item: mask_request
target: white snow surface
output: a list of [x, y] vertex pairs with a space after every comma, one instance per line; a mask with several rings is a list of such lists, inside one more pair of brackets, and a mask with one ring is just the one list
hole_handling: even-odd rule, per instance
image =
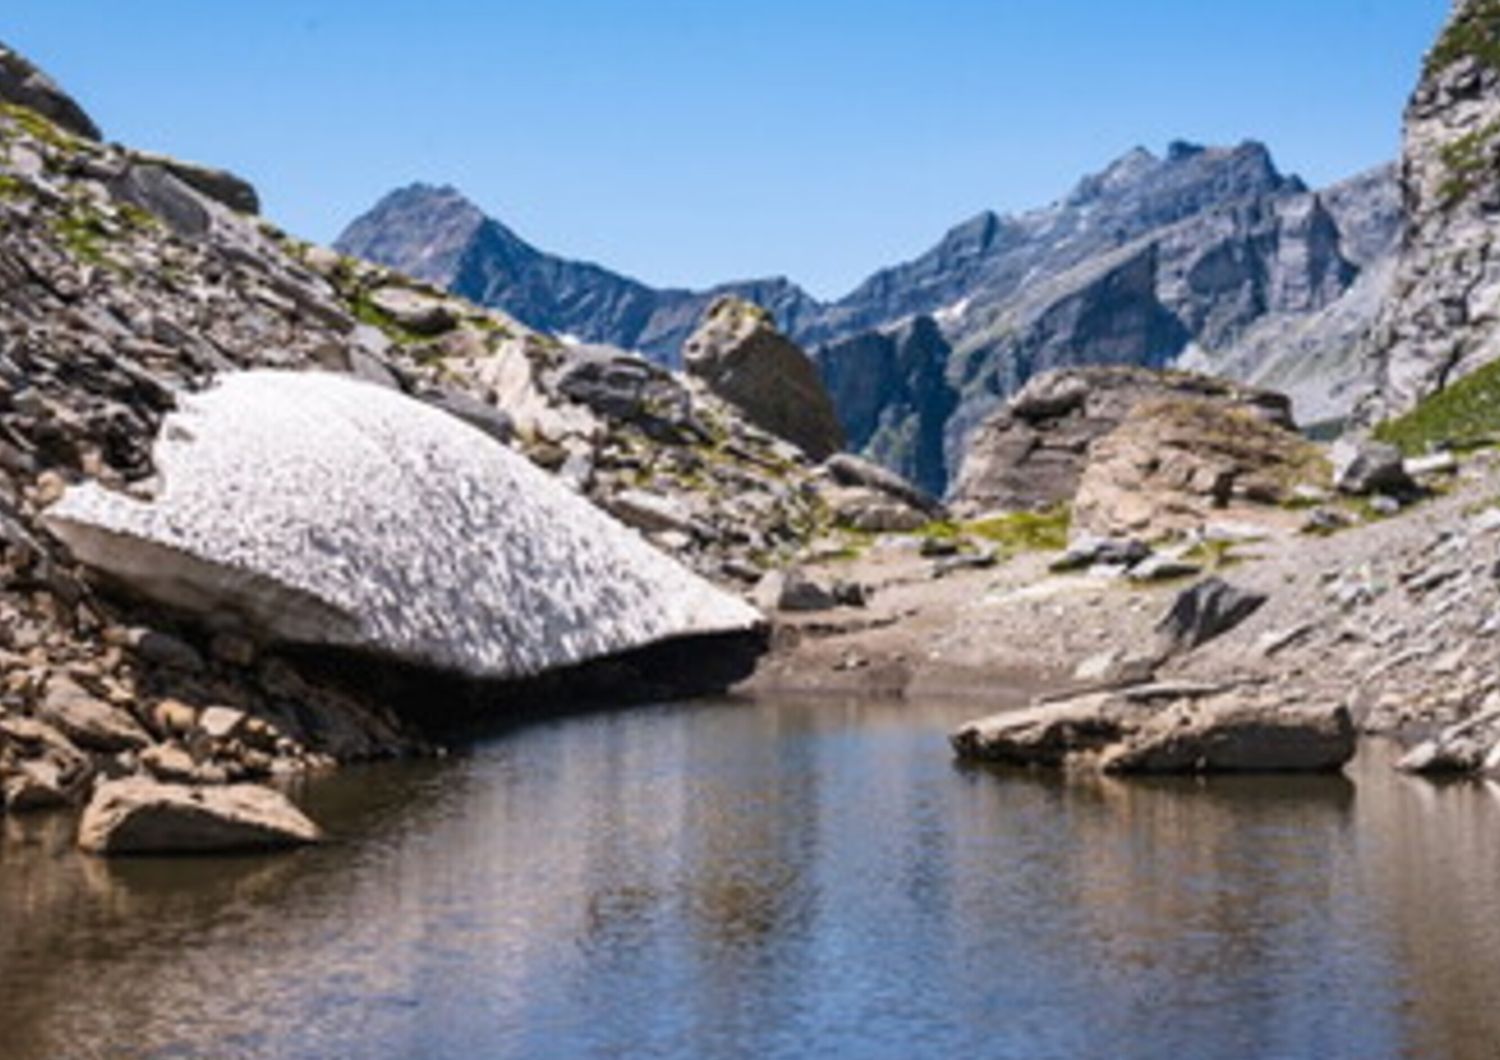
[[479, 678], [519, 678], [683, 637], [750, 630], [763, 620], [752, 607], [701, 578], [507, 448], [456, 418], [388, 389], [332, 374], [256, 370], [227, 376], [210, 391], [185, 397], [164, 424], [153, 453], [163, 486], [149, 503], [89, 483], [69, 490], [47, 519], [82, 561], [165, 603], [197, 610], [212, 620], [230, 613], [265, 636], [285, 642], [349, 647]]

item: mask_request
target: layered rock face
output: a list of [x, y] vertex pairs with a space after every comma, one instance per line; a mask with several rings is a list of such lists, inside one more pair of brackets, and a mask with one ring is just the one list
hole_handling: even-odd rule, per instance
[[1059, 370], [1034, 379], [976, 432], [951, 496], [957, 510], [973, 514], [993, 510], [1026, 510], [1050, 508], [1073, 501], [1095, 444], [1121, 427], [1140, 404], [1201, 408], [1205, 404], [1252, 423], [1266, 424], [1289, 436], [1292, 423], [1290, 404], [1286, 396], [1185, 372], [1160, 372], [1124, 367], [1096, 367]]
[[480, 679], [517, 679], [688, 637], [751, 632], [761, 620], [755, 611], [682, 567], [516, 454], [459, 421], [385, 388], [324, 374], [254, 372], [230, 376], [167, 418], [154, 457], [162, 485], [148, 502], [88, 485], [71, 491], [48, 513], [48, 524], [83, 561], [158, 602], [223, 622], [233, 617], [264, 641], [354, 649]]
[[1215, 398], [1179, 397], [1142, 401], [1133, 407], [1119, 426], [1093, 444], [1072, 503], [1073, 532], [1107, 538], [1160, 538], [1186, 535], [1214, 521], [1267, 523], [1269, 514], [1293, 501], [1298, 486], [1320, 488], [1328, 483], [1326, 462], [1317, 448], [1284, 425], [1260, 418], [1264, 406], [1248, 409]]
[[949, 479], [944, 448], [944, 426], [957, 404], [957, 395], [945, 378], [952, 349], [931, 317], [920, 316], [889, 328], [865, 333], [821, 347], [815, 359], [852, 450], [863, 454], [937, 496], [944, 492]]
[[828, 394], [814, 366], [805, 353], [777, 330], [771, 313], [743, 299], [727, 296], [716, 300], [682, 350], [686, 373], [703, 381], [711, 391], [740, 410], [751, 423], [794, 444], [816, 460], [821, 460], [844, 448], [844, 436]]
[[[1080, 364], [1166, 365], [1181, 359], [1190, 368], [1275, 385], [1292, 393], [1304, 422], [1339, 418], [1349, 411], [1364, 376], [1356, 347], [1385, 294], [1400, 216], [1394, 173], [1388, 166], [1317, 193], [1278, 171], [1265, 147], [1253, 142], [1226, 149], [1174, 143], [1163, 157], [1137, 148], [1082, 182], [1058, 204], [1013, 217], [984, 213], [950, 231], [932, 250], [909, 262], [876, 273], [847, 296], [822, 304], [781, 280], [721, 288], [763, 306], [817, 360], [855, 450], [941, 493], [956, 474], [972, 432], [998, 404], [1040, 372]], [[694, 318], [715, 294], [655, 290], [593, 266], [567, 262], [534, 250], [448, 190], [417, 188], [395, 193], [350, 228], [339, 245], [353, 254], [423, 272], [426, 277], [536, 324], [593, 341], [640, 349], [671, 364]]]
[[1500, 265], [1496, 262], [1497, 217], [1500, 213], [1500, 6], [1490, 0], [1460, 0], [1425, 64], [1423, 75], [1406, 111], [1401, 179], [1408, 220], [1391, 294], [1372, 333], [1368, 349], [1377, 392], [1363, 412], [1367, 419], [1400, 414], [1460, 377], [1500, 357], [1500, 330], [1495, 327], [1500, 299]]

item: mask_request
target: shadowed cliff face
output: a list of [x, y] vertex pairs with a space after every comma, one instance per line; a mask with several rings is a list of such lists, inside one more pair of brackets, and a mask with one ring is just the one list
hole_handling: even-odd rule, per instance
[[983, 213], [949, 231], [931, 250], [908, 262], [879, 271], [842, 299], [820, 304], [783, 279], [732, 284], [706, 292], [658, 290], [595, 266], [545, 255], [492, 219], [473, 224], [478, 211], [451, 190], [417, 186], [391, 195], [349, 228], [338, 244], [349, 253], [418, 273], [487, 305], [501, 307], [531, 325], [644, 352], [673, 365], [694, 323], [717, 295], [729, 292], [771, 310], [782, 330], [814, 355], [855, 449], [939, 493], [947, 486], [975, 428], [996, 405], [1039, 371], [1080, 364], [1162, 365], [1188, 355], [1194, 367], [1249, 380], [1274, 371], [1322, 418], [1347, 411], [1357, 370], [1347, 353], [1375, 310], [1385, 286], [1370, 281], [1346, 300], [1364, 272], [1382, 276], [1401, 220], [1392, 170], [1380, 169], [1317, 194], [1278, 170], [1264, 145], [1248, 142], [1228, 149], [1173, 143], [1162, 156], [1138, 147], [1091, 176], [1051, 206], [1014, 216]]

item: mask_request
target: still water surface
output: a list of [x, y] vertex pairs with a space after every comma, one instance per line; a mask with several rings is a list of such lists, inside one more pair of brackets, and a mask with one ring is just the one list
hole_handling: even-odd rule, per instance
[[527, 728], [450, 761], [355, 770], [310, 787], [304, 799], [338, 843], [272, 859], [102, 863], [72, 853], [65, 821], [10, 821], [0, 849], [0, 1058], [22, 1060], [80, 1057], [527, 1058], [1388, 1057], [1500, 1057], [1500, 787], [1435, 786], [1393, 775], [1376, 747], [1343, 778], [1152, 783], [1074, 782], [959, 768], [949, 760], [943, 734], [973, 709], [941, 706], [713, 703], [562, 720]]

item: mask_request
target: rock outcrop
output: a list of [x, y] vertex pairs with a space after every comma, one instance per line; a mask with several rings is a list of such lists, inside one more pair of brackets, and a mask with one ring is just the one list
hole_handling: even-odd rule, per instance
[[1361, 413], [1368, 420], [1397, 415], [1475, 369], [1499, 358], [1500, 257], [1495, 254], [1497, 239], [1496, 213], [1500, 210], [1500, 7], [1491, 0], [1459, 0], [1425, 64], [1422, 76], [1406, 110], [1401, 179], [1408, 220], [1391, 293], [1372, 332], [1368, 348], [1378, 391]]
[[47, 523], [84, 562], [150, 599], [221, 623], [229, 619], [270, 643], [339, 647], [486, 680], [515, 680], [684, 638], [753, 633], [761, 619], [753, 609], [694, 575], [516, 454], [457, 420], [391, 390], [326, 374], [252, 372], [225, 377], [213, 390], [187, 398], [165, 422], [153, 456], [161, 485], [148, 501], [88, 485], [71, 490], [48, 512]]
[[1119, 426], [1092, 445], [1071, 507], [1074, 532], [1106, 537], [1138, 537], [1150, 540], [1186, 535], [1213, 521], [1292, 523], [1293, 517], [1285, 510], [1300, 487], [1324, 487], [1328, 477], [1326, 461], [1317, 447], [1280, 424], [1266, 421], [1251, 411], [1215, 399], [1182, 397], [1144, 401], [1134, 406]]
[[845, 438], [826, 390], [812, 362], [804, 352], [777, 330], [770, 312], [736, 297], [724, 296], [715, 301], [683, 348], [683, 363], [688, 374], [703, 381], [711, 391], [741, 411], [751, 423], [798, 446], [814, 460], [822, 460], [843, 448]]
[[42, 71], [25, 58], [0, 42], [0, 100], [35, 112], [70, 133], [92, 140], [98, 140], [102, 137], [99, 128], [79, 104]]
[[[831, 487], [801, 452], [755, 427], [700, 385], [621, 350], [580, 349], [406, 276], [294, 240], [249, 213], [254, 189], [218, 171], [82, 137], [8, 98], [0, 108], [0, 798], [7, 813], [79, 801], [95, 776], [141, 775], [205, 785], [251, 781], [428, 748], [427, 709], [400, 715], [387, 667], [355, 666], [329, 649], [286, 651], [239, 628], [197, 621], [134, 594], [102, 592], [42, 519], [61, 494], [88, 484], [145, 498], [162, 485], [152, 454], [164, 417], [228, 373], [262, 367], [346, 376], [421, 402], [483, 447], [503, 441], [599, 509], [615, 510], [626, 497], [654, 524], [641, 529], [653, 543], [709, 577], [748, 590], [772, 567], [788, 562], [831, 518], [818, 492]], [[674, 652], [670, 643], [649, 659], [611, 660], [590, 671], [601, 685], [669, 695], [673, 683], [639, 680], [709, 665], [744, 663], [735, 651]], [[427, 673], [408, 706], [429, 707], [438, 699]], [[579, 688], [547, 688], [549, 704]], [[225, 710], [243, 719], [226, 727]]]
[[952, 745], [959, 758], [1010, 765], [1070, 769], [1093, 769], [1116, 774], [1301, 773], [1341, 770], [1355, 755], [1357, 733], [1348, 710], [1341, 706], [1310, 706], [1261, 695], [1258, 690], [1179, 685], [1144, 685], [1119, 693], [1098, 693], [1003, 714], [965, 725], [952, 735]]
[[278, 791], [254, 785], [199, 788], [134, 778], [99, 784], [79, 823], [78, 845], [87, 852], [104, 855], [212, 854], [285, 848], [317, 843], [322, 838], [321, 830]]
[[1124, 366], [1064, 369], [1036, 378], [979, 428], [967, 453], [949, 500], [958, 511], [972, 513], [996, 510], [1040, 510], [1072, 502], [1096, 443], [1122, 425], [1136, 407], [1144, 403], [1207, 403], [1250, 421], [1288, 430], [1292, 425], [1289, 402], [1284, 396], [1190, 373], [1152, 371]]

